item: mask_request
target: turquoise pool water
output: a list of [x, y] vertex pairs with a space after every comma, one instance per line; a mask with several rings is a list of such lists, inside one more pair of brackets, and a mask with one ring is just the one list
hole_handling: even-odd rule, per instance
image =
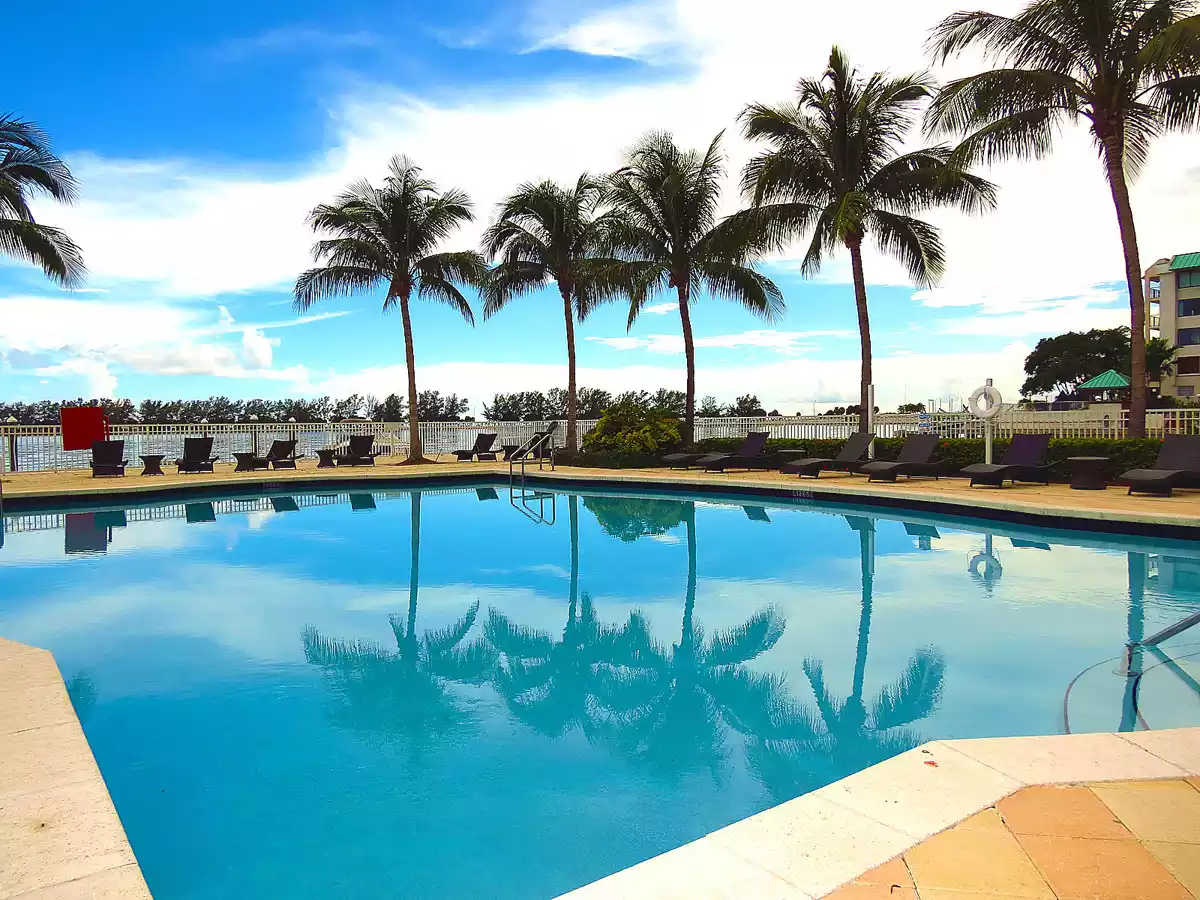
[[1200, 627], [1134, 657], [1135, 679], [1122, 672], [1123, 648], [1200, 609], [1200, 548], [1194, 544], [1061, 532], [856, 508], [732, 498], [556, 494], [512, 504], [506, 488], [253, 497], [115, 510], [9, 515], [0, 554], [0, 635], [52, 649], [156, 900], [244, 897], [550, 898], [931, 739], [1200, 724], [1192, 653], [1200, 653]]

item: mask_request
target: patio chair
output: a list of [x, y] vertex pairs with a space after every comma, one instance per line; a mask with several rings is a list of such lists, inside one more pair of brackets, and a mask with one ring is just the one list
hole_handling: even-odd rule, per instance
[[739, 449], [732, 453], [708, 454], [695, 461], [695, 465], [709, 471], [724, 471], [731, 468], [758, 469], [770, 469], [774, 467], [773, 459], [765, 453], [765, 446], [769, 436], [768, 432], [750, 432]]
[[843, 445], [837, 456], [831, 459], [823, 458], [805, 458], [786, 463], [780, 469], [781, 473], [790, 474], [794, 473], [801, 477], [806, 476], [817, 478], [822, 470], [835, 469], [852, 471], [857, 468], [862, 457], [867, 451], [875, 435], [868, 432], [859, 432], [852, 435]]
[[271, 496], [270, 501], [273, 511], [277, 513], [292, 512], [299, 511], [299, 507], [297, 502], [293, 496]]
[[333, 460], [339, 466], [375, 465], [375, 457], [381, 455], [381, 451], [372, 451], [375, 435], [367, 435], [354, 435], [349, 437], [348, 444], [345, 450], [334, 455]]
[[739, 458], [761, 457], [768, 435], [766, 432], [749, 432], [735, 452], [727, 453], [695, 452], [666, 454], [661, 460], [671, 468], [690, 468], [694, 466], [705, 467], [719, 460]]
[[214, 506], [211, 502], [185, 503], [185, 521], [189, 524], [196, 524], [211, 523], [216, 521], [216, 515]]
[[897, 476], [927, 476], [937, 478], [948, 471], [948, 465], [944, 462], [931, 462], [930, 459], [941, 440], [937, 434], [918, 434], [907, 437], [895, 461], [871, 461], [859, 467], [858, 472], [868, 474], [868, 481], [880, 481], [895, 482]]
[[124, 476], [128, 462], [124, 457], [125, 440], [106, 440], [93, 442], [91, 468], [94, 477], [117, 477]]
[[1051, 434], [1014, 434], [999, 463], [979, 463], [968, 465], [959, 471], [959, 475], [970, 476], [970, 486], [981, 484], [1003, 487], [1003, 480], [1048, 483], [1050, 467], [1043, 462], [1051, 438]]
[[481, 487], [475, 489], [478, 501], [498, 500], [499, 496], [495, 488], [491, 487]]
[[303, 454], [296, 453], [297, 440], [274, 440], [270, 449], [263, 459], [275, 469], [296, 469], [296, 459], [303, 458]]
[[1174, 487], [1200, 487], [1200, 435], [1167, 434], [1153, 468], [1129, 469], [1117, 479], [1117, 483], [1128, 484], [1128, 494], [1144, 493], [1170, 497]]
[[468, 449], [451, 451], [456, 455], [458, 462], [469, 462], [476, 458], [481, 461], [496, 459], [496, 452], [492, 449], [497, 437], [497, 433], [481, 433], [476, 436], [474, 445]]
[[743, 509], [747, 518], [752, 521], [763, 522], [770, 524], [771, 520], [767, 511], [764, 507], [758, 506], [743, 505]]
[[213, 437], [200, 437], [198, 438], [185, 438], [183, 456], [175, 460], [178, 473], [190, 473], [213, 472], [213, 464], [219, 459], [212, 455]]
[[375, 500], [373, 495], [369, 493], [351, 493], [349, 498], [352, 511], [371, 511], [377, 508]]

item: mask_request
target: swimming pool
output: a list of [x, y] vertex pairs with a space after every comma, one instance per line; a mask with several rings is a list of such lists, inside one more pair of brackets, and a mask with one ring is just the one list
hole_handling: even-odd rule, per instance
[[1124, 646], [1200, 610], [1200, 548], [1188, 543], [1051, 531], [844, 506], [739, 497], [544, 493], [513, 503], [506, 487], [234, 497], [99, 511], [41, 512], [7, 516], [0, 560], [0, 635], [52, 649], [155, 898], [320, 898], [351, 896], [550, 898], [931, 739], [1200, 724], [1193, 659], [1200, 631], [1184, 632], [1133, 660], [1142, 678], [1125, 677]]

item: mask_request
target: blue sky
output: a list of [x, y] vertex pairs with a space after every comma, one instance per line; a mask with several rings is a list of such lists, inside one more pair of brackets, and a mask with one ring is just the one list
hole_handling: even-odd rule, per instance
[[[27, 3], [5, 14], [12, 33], [56, 38], [9, 42], [7, 108], [44, 125], [82, 182], [83, 201], [73, 209], [38, 205], [40, 219], [66, 228], [82, 246], [92, 275], [85, 292], [56, 291], [35, 270], [0, 261], [0, 397], [25, 400], [103, 394], [132, 397], [339, 395], [403, 390], [402, 340], [397, 316], [380, 317], [380, 296], [334, 301], [298, 318], [288, 304], [291, 283], [308, 262], [304, 212], [356, 177], [379, 178], [391, 153], [406, 152], [442, 184], [462, 186], [475, 198], [479, 221], [451, 245], [472, 246], [498, 200], [521, 180], [609, 169], [647, 127], [669, 128], [683, 144], [700, 145], [724, 128], [732, 173], [749, 155], [733, 124], [745, 102], [785, 100], [798, 76], [818, 74], [834, 40], [843, 44], [863, 68], [920, 68], [923, 33], [955, 4], [923, 0], [900, 9], [876, 0], [862, 16], [795, 0], [749, 0], [737, 10], [697, 2], [559, 5], [542, 2], [219, 2], [198, 6], [131, 3], [107, 9], [72, 0], [52, 8]], [[1042, 335], [1126, 321], [1120, 249], [1105, 186], [1084, 135], [1069, 131], [1051, 160], [994, 169], [1002, 206], [982, 220], [935, 212], [951, 256], [945, 280], [933, 291], [914, 291], [897, 265], [873, 253], [866, 258], [880, 404], [967, 393], [986, 376], [1015, 396], [1024, 354]], [[699, 350], [699, 391], [726, 400], [750, 391], [787, 413], [851, 401], [857, 396], [858, 340], [846, 259], [834, 257], [815, 282], [799, 277], [795, 250], [763, 264], [784, 290], [790, 310], [781, 321], [765, 324], [736, 307], [702, 298], [693, 315]], [[420, 306], [415, 314], [419, 385], [468, 395], [475, 411], [494, 391], [545, 388], [566, 383], [561, 315], [552, 294], [524, 299], [473, 330], [442, 307]], [[665, 298], [630, 331], [619, 308], [599, 310], [579, 331], [580, 383], [615, 390], [683, 386], [678, 314]], [[1200, 176], [1188, 138], [1161, 140], [1135, 193], [1144, 262], [1200, 245]], [[738, 200], [731, 184], [724, 203], [731, 212]]]

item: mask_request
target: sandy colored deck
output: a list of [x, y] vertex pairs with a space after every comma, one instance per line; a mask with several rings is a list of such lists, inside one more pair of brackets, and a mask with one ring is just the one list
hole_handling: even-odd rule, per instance
[[0, 900], [149, 900], [150, 895], [65, 688], [64, 683], [51, 653], [0, 638]]
[[1033, 900], [1194, 900], [1200, 896], [1200, 780], [1194, 778], [1025, 788], [833, 892], [827, 900], [999, 900], [1004, 897]]
[[[626, 485], [631, 489], [639, 485], [778, 490], [784, 497], [810, 496], [870, 503], [875, 498], [915, 505], [928, 503], [966, 515], [979, 514], [982, 507], [1030, 515], [1046, 515], [1118, 523], [1160, 524], [1200, 528], [1200, 491], [1182, 490], [1169, 498], [1127, 494], [1125, 488], [1114, 486], [1104, 491], [1076, 491], [1063, 484], [1007, 486], [1003, 488], [969, 487], [966, 479], [957, 478], [900, 480], [897, 484], [868, 483], [865, 477], [839, 473], [825, 473], [818, 479], [801, 479], [776, 472], [705, 473], [693, 470], [641, 469], [601, 469], [559, 466], [555, 472], [528, 467], [529, 479], [555, 478], [577, 482]], [[234, 474], [233, 464], [217, 464], [215, 473], [143, 477], [132, 467], [125, 478], [92, 478], [87, 469], [6, 474], [2, 480], [4, 497], [100, 496], [113, 492], [160, 491], [191, 486], [244, 488], [265, 483], [273, 486], [351, 479], [409, 480], [476, 475], [508, 478], [508, 463], [468, 463], [446, 462], [413, 466], [384, 461], [373, 467], [317, 469], [315, 460], [301, 460], [297, 469]]]

